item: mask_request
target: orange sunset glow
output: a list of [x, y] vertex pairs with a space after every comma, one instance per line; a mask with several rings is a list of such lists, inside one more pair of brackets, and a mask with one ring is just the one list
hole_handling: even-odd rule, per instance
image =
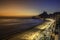
[[38, 15], [38, 10], [32, 9], [33, 8], [28, 8], [27, 5], [22, 5], [10, 4], [5, 4], [7, 5], [2, 5], [4, 6], [0, 7], [0, 16], [15, 16], [19, 17], [28, 16], [33, 16]]

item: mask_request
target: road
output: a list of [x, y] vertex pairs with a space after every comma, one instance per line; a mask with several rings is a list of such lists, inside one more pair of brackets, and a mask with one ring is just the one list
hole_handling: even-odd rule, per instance
[[13, 35], [11, 34], [22, 33], [20, 32], [24, 33], [23, 32], [32, 28], [44, 22], [42, 21], [44, 20], [38, 19], [0, 19], [0, 39], [7, 38], [7, 37]]

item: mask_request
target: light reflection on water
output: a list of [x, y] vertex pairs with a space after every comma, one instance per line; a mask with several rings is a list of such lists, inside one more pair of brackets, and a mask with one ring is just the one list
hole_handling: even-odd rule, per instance
[[39, 19], [0, 19], [0, 34], [1, 36], [8, 35], [12, 33], [20, 32], [21, 31], [25, 31], [25, 30], [33, 27], [43, 22], [43, 20]]
[[28, 23], [33, 23], [38, 22], [42, 22], [42, 20], [40, 19], [0, 19], [0, 24], [3, 23], [1, 24], [6, 23], [4, 24], [9, 23], [21, 23], [19, 24]]

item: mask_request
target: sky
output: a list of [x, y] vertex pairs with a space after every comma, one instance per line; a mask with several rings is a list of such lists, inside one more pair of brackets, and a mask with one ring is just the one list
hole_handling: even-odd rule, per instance
[[33, 8], [35, 8], [39, 10], [40, 12], [47, 11], [48, 13], [59, 12], [60, 12], [60, 0], [37, 0], [35, 1], [29, 1], [30, 5], [32, 4]]
[[40, 14], [44, 12], [45, 11], [49, 14], [55, 12], [60, 12], [60, 0], [19, 0], [21, 1], [18, 0], [16, 1], [0, 1], [0, 16], [35, 16]]

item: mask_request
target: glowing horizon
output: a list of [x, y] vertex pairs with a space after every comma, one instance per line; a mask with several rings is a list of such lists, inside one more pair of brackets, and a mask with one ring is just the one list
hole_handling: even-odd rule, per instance
[[19, 5], [21, 6], [15, 5], [10, 5], [12, 4], [8, 5], [3, 6], [5, 7], [0, 8], [0, 16], [19, 16], [17, 17], [26, 16], [34, 16], [38, 15], [39, 11], [38, 13], [38, 10], [30, 8], [25, 7], [26, 5], [25, 6]]

